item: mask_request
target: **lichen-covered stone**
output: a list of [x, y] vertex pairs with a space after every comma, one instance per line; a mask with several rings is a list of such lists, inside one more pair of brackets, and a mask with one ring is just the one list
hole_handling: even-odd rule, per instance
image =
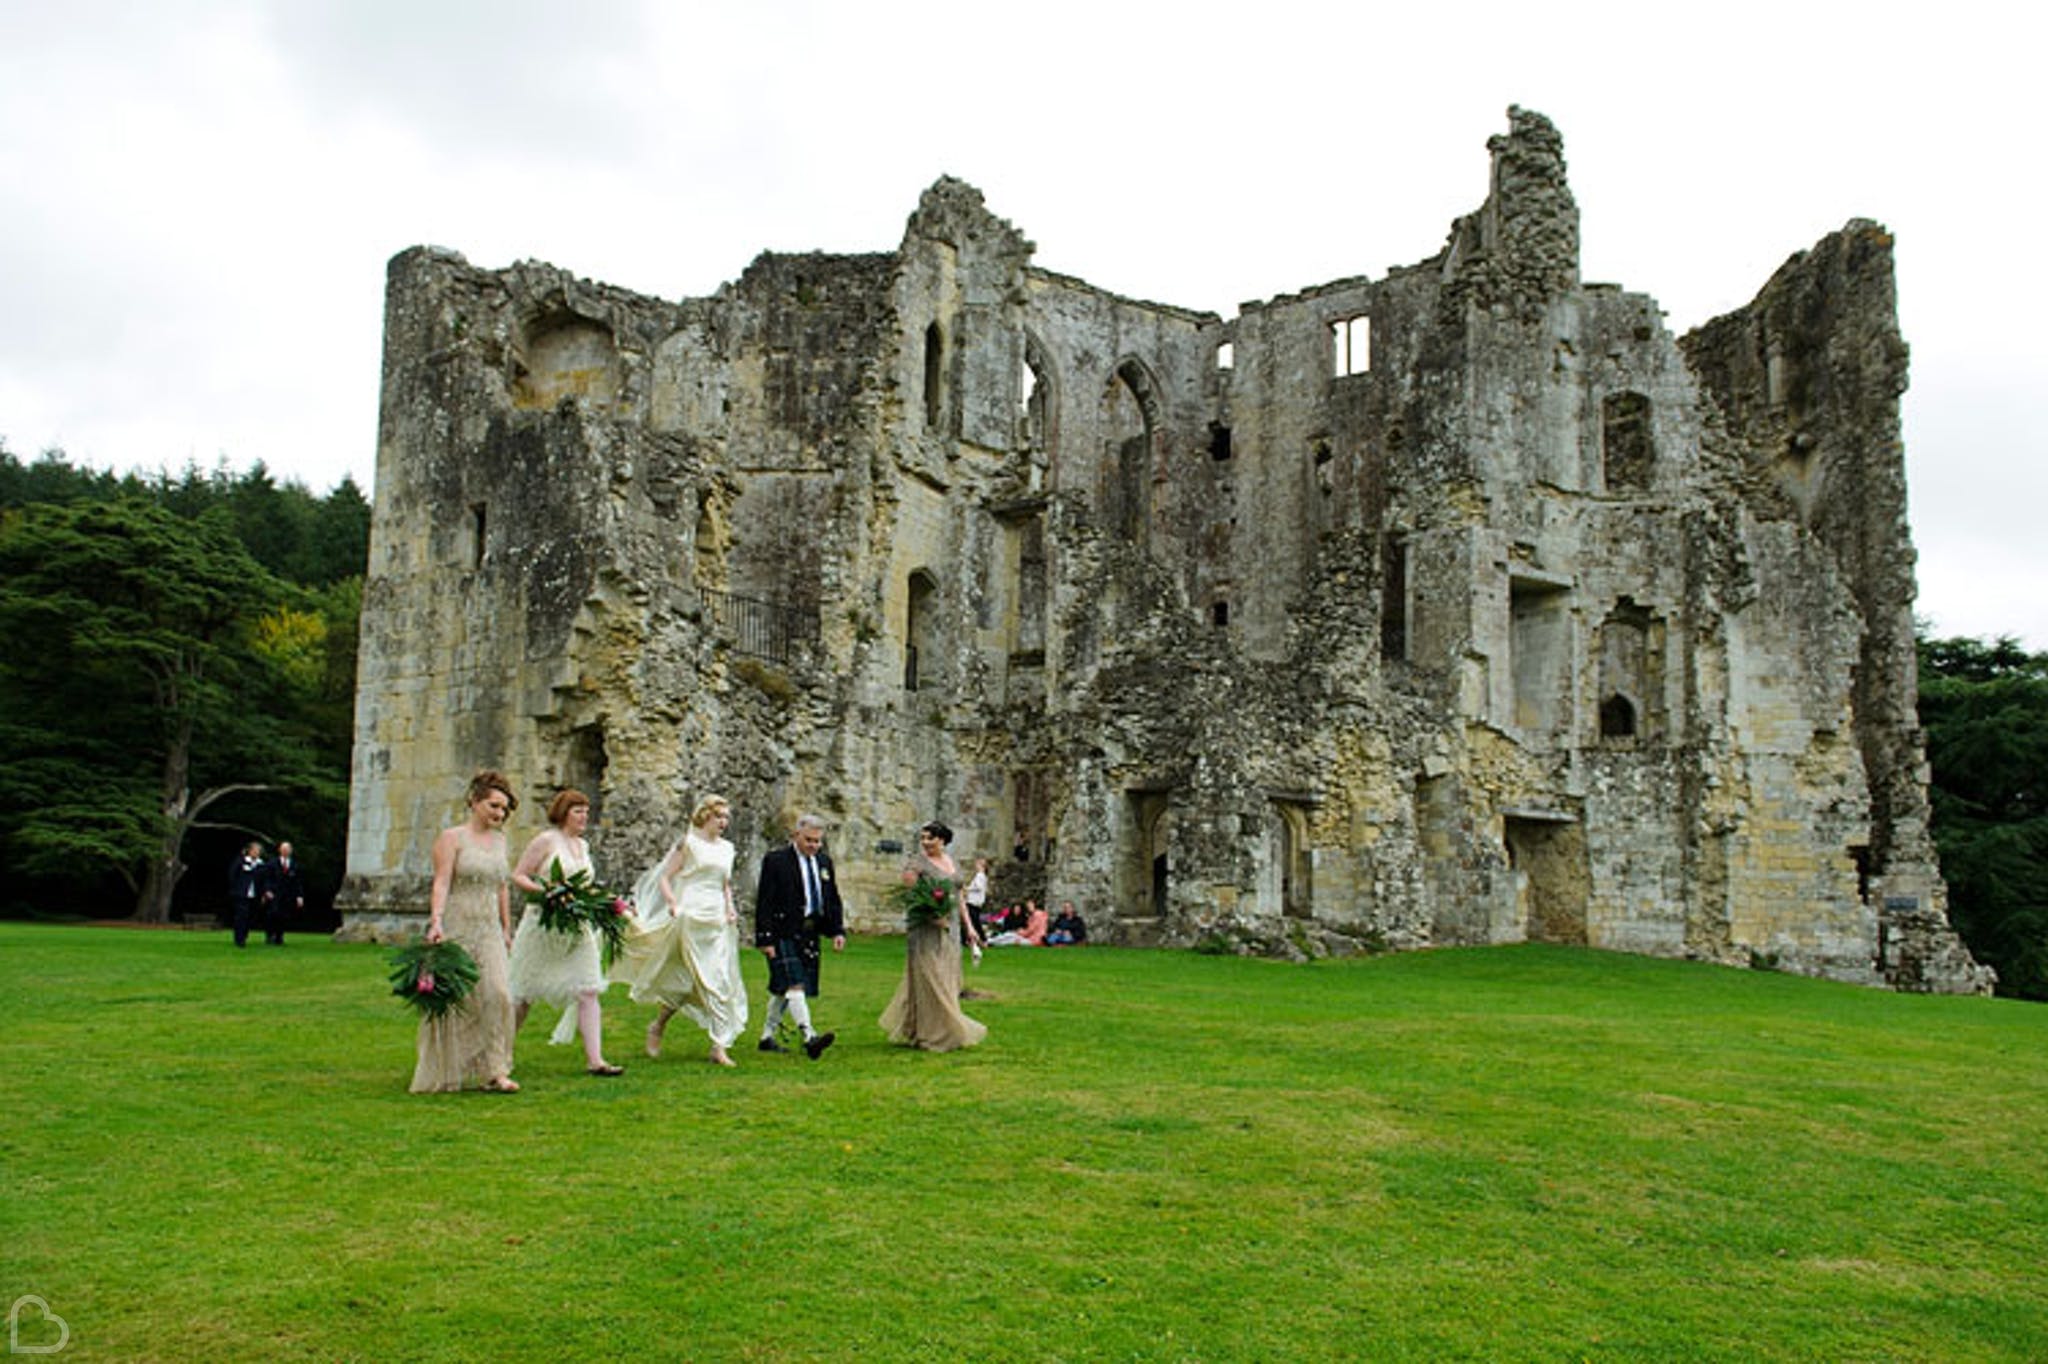
[[889, 927], [882, 896], [919, 821], [940, 816], [998, 865], [997, 897], [1074, 901], [1099, 939], [1294, 956], [1534, 939], [1788, 969], [1914, 990], [1983, 991], [1990, 982], [1947, 928], [1914, 713], [1913, 584], [1897, 401], [1906, 379], [1885, 232], [1857, 221], [1788, 262], [1749, 308], [1674, 339], [1651, 298], [1578, 279], [1578, 218], [1556, 129], [1519, 108], [1491, 147], [1490, 193], [1431, 260], [1211, 315], [1122, 298], [1031, 265], [1032, 244], [958, 180], [935, 183], [888, 254], [762, 256], [713, 297], [666, 303], [528, 263], [486, 272], [443, 250], [408, 250], [391, 263], [375, 528], [364, 615], [346, 911], [351, 931], [387, 931], [425, 909], [429, 845], [474, 767], [506, 767], [536, 804], [565, 783], [596, 797], [599, 865], [621, 881], [668, 841], [696, 794], [724, 792], [747, 863], [803, 809], [823, 812], [856, 924]]

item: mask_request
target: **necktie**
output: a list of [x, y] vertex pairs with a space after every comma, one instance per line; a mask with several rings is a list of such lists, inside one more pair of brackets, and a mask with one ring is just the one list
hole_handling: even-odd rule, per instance
[[814, 859], [805, 856], [804, 861], [806, 884], [807, 912], [812, 915], [818, 915], [822, 909], [822, 898]]

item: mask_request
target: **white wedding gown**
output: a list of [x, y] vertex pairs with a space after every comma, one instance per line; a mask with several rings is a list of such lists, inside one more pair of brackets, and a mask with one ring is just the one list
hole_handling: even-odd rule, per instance
[[640, 924], [629, 935], [611, 970], [611, 979], [629, 986], [632, 1000], [666, 1006], [689, 1017], [720, 1047], [729, 1047], [745, 1030], [749, 1011], [741, 972], [737, 924], [728, 920], [728, 888], [735, 857], [734, 845], [722, 838], [706, 841], [691, 831], [681, 841], [682, 866], [670, 882], [677, 896], [673, 915], [658, 889], [636, 895]]

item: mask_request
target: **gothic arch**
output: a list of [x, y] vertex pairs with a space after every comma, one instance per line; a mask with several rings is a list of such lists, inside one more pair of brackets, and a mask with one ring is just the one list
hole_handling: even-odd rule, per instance
[[1100, 503], [1105, 524], [1131, 544], [1142, 549], [1149, 544], [1164, 411], [1159, 384], [1143, 361], [1132, 355], [1120, 360], [1103, 392], [1101, 417], [1106, 445]]
[[910, 691], [931, 689], [940, 676], [942, 660], [942, 643], [938, 621], [938, 581], [928, 569], [921, 567], [908, 574], [905, 595], [904, 667], [904, 689]]

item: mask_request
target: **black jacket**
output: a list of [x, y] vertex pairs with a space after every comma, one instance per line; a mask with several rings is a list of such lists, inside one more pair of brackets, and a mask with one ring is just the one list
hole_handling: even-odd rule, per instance
[[840, 937], [844, 934], [843, 907], [830, 856], [822, 851], [816, 855], [822, 903], [821, 913], [813, 923], [805, 924], [806, 901], [801, 862], [793, 845], [786, 843], [768, 852], [762, 859], [756, 893], [754, 941], [757, 946], [768, 946], [779, 940]]
[[267, 863], [259, 859], [252, 859], [238, 854], [231, 865], [230, 876], [230, 897], [236, 900], [253, 900], [260, 897], [265, 887]]
[[285, 908], [298, 908], [305, 897], [301, 867], [295, 858], [288, 867], [279, 859], [272, 859], [263, 868], [263, 893], [266, 898], [272, 898]]

